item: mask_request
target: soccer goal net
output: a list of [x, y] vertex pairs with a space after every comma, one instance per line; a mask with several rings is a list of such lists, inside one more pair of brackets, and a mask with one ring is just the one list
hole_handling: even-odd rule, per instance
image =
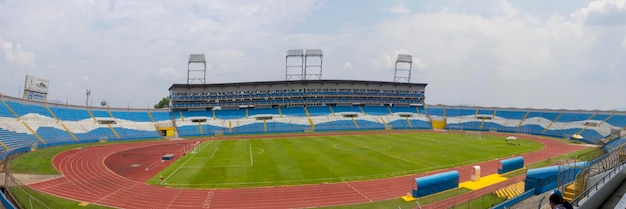
[[214, 136], [223, 136], [224, 134], [224, 130], [215, 130], [214, 132]]
[[464, 132], [466, 133], [466, 138], [482, 139], [482, 135], [481, 132], [468, 131]]
[[445, 127], [449, 130], [452, 131], [463, 131], [463, 126], [458, 124], [449, 124]]
[[191, 153], [191, 154], [195, 154], [198, 153], [200, 144], [200, 141], [196, 141], [196, 142], [192, 144]]

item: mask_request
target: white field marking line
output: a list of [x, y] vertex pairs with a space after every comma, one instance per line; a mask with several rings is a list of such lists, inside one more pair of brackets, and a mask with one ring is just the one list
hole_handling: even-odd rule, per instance
[[408, 162], [417, 165], [422, 166], [427, 168], [431, 167], [416, 162], [405, 159], [395, 156], [389, 154], [381, 151], [370, 148], [366, 146], [361, 145], [350, 142], [345, 142], [358, 146], [363, 147], [365, 148], [379, 153], [393, 158], [398, 159], [402, 161]]
[[370, 202], [372, 202], [374, 201], [360, 191], [350, 184], [351, 183], [346, 182], [342, 182], [356, 192], [360, 195], [366, 199]]
[[[416, 172], [424, 172], [429, 171], [428, 168], [422, 168], [418, 169], [413, 169], [399, 172], [395, 172], [379, 174], [358, 176], [337, 177], [333, 178], [323, 178], [313, 179], [293, 180], [273, 181], [251, 182], [244, 182], [222, 183], [210, 183], [202, 184], [204, 183], [194, 184], [189, 184], [185, 183], [179, 184], [167, 184], [173, 186], [215, 186], [236, 185], [259, 184], [271, 184], [273, 185], [281, 183], [287, 183], [310, 182], [320, 182], [324, 181], [339, 180], [335, 183], [337, 183], [356, 180], [371, 179], [387, 178], [413, 174]], [[436, 166], [434, 167], [428, 167], [431, 168], [445, 168], [445, 166]]]
[[214, 166], [185, 166], [181, 169], [193, 168], [197, 169], [198, 168], [222, 168], [239, 167], [251, 167], [251, 165], [225, 165], [223, 166], [218, 165]]
[[250, 166], [253, 166], [253, 160], [252, 151], [251, 142], [249, 142], [249, 150], [250, 162]]
[[262, 148], [258, 148], [262, 150], [258, 153], [254, 153], [253, 155], [258, 155], [264, 153], [265, 150]]
[[[337, 143], [332, 146], [332, 147], [339, 150], [348, 151], [368, 151], [366, 150], [352, 149], [346, 148], [342, 148], [339, 143]], [[391, 149], [391, 146], [390, 145], [386, 145], [386, 147], [378, 150], [376, 151], [383, 151]]]
[[152, 164], [151, 164], [145, 168], [145, 170], [149, 170], [155, 167], [160, 166], [158, 165], [164, 162], [164, 160], [161, 160], [156, 162]]
[[175, 197], [171, 200], [168, 206], [168, 208], [172, 208], [172, 207], [174, 203], [179, 197], [180, 195], [184, 190], [182, 190], [182, 189], [177, 192], [179, 193], [176, 193]]
[[108, 192], [110, 193], [101, 198], [93, 202], [94, 203], [100, 203], [98, 202], [102, 201], [119, 192], [122, 190], [127, 189], [131, 189], [137, 186], [139, 184], [130, 184], [129, 186], [121, 187], [113, 192]]
[[[162, 183], [165, 182], [172, 176], [182, 168], [190, 160], [195, 156], [193, 155], [192, 155], [176, 169], [162, 181]], [[209, 141], [208, 143], [204, 144], [206, 145], [202, 147], [197, 151], [199, 152], [204, 149], [204, 148], [208, 146], [209, 143], [213, 142], [214, 141]], [[210, 159], [212, 158], [215, 153], [219, 150], [219, 145], [216, 150], [213, 152], [209, 158]]]
[[[183, 168], [218, 168], [243, 167], [252, 167], [253, 165], [253, 157], [251, 143], [249, 143], [249, 150], [250, 160], [250, 164], [240, 165], [223, 165], [205, 166], [183, 166]], [[261, 148], [262, 150], [259, 154], [264, 152], [264, 149]], [[208, 158], [211, 159], [214, 153]]]

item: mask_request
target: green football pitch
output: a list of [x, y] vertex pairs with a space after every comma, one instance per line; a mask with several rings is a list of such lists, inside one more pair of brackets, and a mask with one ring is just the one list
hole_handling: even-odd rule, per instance
[[174, 187], [197, 188], [221, 188], [270, 186], [312, 184], [384, 178], [418, 173], [476, 163], [533, 151], [543, 148], [542, 144], [529, 140], [519, 139], [513, 142], [508, 142], [501, 136], [491, 136], [483, 134], [480, 138], [458, 134], [425, 132], [421, 133], [318, 136], [275, 138], [225, 140], [209, 140], [199, 144], [197, 153], [183, 156], [148, 181], [152, 184]]

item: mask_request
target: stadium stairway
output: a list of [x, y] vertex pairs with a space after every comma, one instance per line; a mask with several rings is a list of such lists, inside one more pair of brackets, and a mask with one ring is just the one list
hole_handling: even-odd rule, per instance
[[352, 119], [352, 121], [357, 129], [361, 128], [360, 127], [354, 117], [350, 118]]
[[382, 116], [381, 118], [380, 116], [380, 119], [382, 122], [384, 126], [385, 131], [386, 130], [390, 130], [392, 129], [387, 123]]
[[308, 120], [310, 124], [311, 130], [311, 131], [315, 131], [315, 125], [312, 119], [309, 117]]
[[504, 188], [497, 190], [494, 192], [497, 197], [505, 199], [509, 199], [520, 195], [525, 192], [524, 191], [525, 182], [522, 181], [508, 186]]

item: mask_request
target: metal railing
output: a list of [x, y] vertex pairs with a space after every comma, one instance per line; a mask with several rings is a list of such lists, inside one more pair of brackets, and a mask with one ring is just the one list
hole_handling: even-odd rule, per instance
[[621, 164], [615, 167], [605, 176], [597, 182], [584, 191], [582, 193], [572, 200], [572, 205], [577, 206], [579, 206], [580, 201], [590, 197], [590, 194], [600, 189], [606, 182], [612, 178], [617, 174], [626, 166], [626, 162], [622, 162]]
[[8, 165], [12, 159], [26, 152], [30, 151], [31, 147], [29, 146], [6, 151], [0, 154], [1, 164], [0, 168], [2, 168], [5, 173], [5, 178], [3, 194], [8, 198], [6, 199], [19, 208], [39, 209], [60, 208], [64, 207], [55, 204], [41, 192], [35, 190], [27, 186], [17, 179], [8, 169]]

